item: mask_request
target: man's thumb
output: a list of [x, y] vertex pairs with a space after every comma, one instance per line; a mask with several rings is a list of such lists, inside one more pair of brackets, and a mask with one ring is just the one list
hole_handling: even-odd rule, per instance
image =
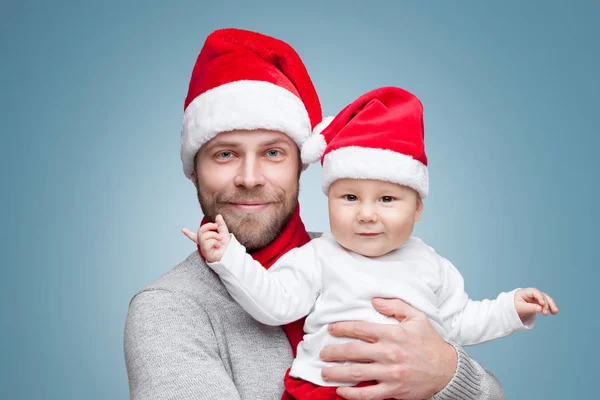
[[373, 303], [374, 307], [381, 313], [387, 316], [393, 317], [397, 319], [398, 321], [402, 321], [407, 318], [413, 318], [418, 315], [419, 311], [407, 303], [402, 300], [398, 299], [388, 299], [374, 298]]

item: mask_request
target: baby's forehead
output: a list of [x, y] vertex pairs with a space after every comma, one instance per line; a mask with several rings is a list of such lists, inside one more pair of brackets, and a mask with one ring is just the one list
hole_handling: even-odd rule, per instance
[[387, 191], [398, 192], [415, 191], [410, 187], [393, 182], [373, 179], [356, 179], [348, 178], [346, 179], [341, 179], [334, 182], [332, 186], [335, 188], [347, 190], [347, 189], [351, 189], [359, 191], [374, 192], [380, 192]]

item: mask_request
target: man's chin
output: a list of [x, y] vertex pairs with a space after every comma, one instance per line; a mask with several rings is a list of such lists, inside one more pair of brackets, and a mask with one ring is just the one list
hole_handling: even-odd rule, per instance
[[250, 229], [255, 232], [261, 232], [274, 226], [277, 220], [277, 214], [268, 207], [262, 210], [250, 210], [252, 211], [243, 210], [233, 207], [227, 207], [227, 208], [220, 211], [220, 212], [228, 226], [230, 227], [230, 231], [235, 232], [241, 229], [243, 230]]
[[273, 229], [271, 220], [267, 218], [267, 219], [256, 218], [256, 214], [252, 214], [252, 216], [244, 218], [236, 218], [234, 223], [231, 226], [230, 230], [236, 237], [240, 243], [246, 247], [249, 252], [253, 252], [266, 246], [276, 238]]
[[267, 245], [272, 241], [280, 234], [282, 227], [282, 223], [286, 222], [275, 207], [271, 205], [259, 211], [256, 210], [248, 211], [231, 206], [222, 208], [220, 212], [228, 226], [230, 230], [236, 237], [249, 251], [253, 251], [262, 248]]

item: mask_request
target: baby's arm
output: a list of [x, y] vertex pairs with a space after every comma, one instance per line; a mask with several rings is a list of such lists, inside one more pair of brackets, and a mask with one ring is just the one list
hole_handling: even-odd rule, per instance
[[[321, 276], [314, 246], [310, 242], [301, 248], [294, 249], [285, 254], [268, 270], [246, 253], [245, 247], [239, 243], [235, 237], [229, 233], [222, 218], [218, 215], [215, 227], [219, 226], [217, 235], [206, 235], [208, 239], [218, 241], [227, 236], [228, 243], [224, 245], [213, 243], [203, 246], [200, 231], [197, 236], [184, 229], [186, 236], [195, 241], [199, 240], [208, 265], [217, 273], [233, 298], [253, 317], [264, 324], [276, 326], [293, 322], [307, 315], [314, 304], [321, 287]], [[217, 252], [218, 258], [209, 258], [205, 252], [205, 246], [213, 257]]]
[[447, 260], [441, 257], [440, 271], [442, 279], [442, 285], [438, 292], [440, 316], [449, 335], [448, 339], [463, 346], [476, 344], [499, 338], [519, 330], [532, 329], [535, 318], [530, 318], [523, 323], [517, 311], [515, 301], [516, 290], [507, 293], [503, 292], [494, 300], [488, 300], [476, 301], [470, 300], [464, 290], [464, 281], [457, 269]]

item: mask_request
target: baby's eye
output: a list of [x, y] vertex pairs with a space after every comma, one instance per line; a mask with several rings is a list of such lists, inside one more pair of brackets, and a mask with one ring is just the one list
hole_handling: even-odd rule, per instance
[[395, 200], [392, 196], [383, 196], [381, 199], [381, 201], [385, 203], [389, 203]]
[[346, 194], [348, 195], [344, 195], [343, 198], [347, 201], [356, 201], [357, 199], [358, 198], [354, 195]]

